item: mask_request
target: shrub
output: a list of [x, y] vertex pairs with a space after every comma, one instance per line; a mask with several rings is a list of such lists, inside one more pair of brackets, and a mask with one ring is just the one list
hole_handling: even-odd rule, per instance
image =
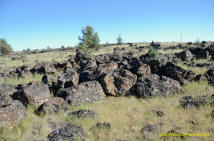
[[5, 39], [0, 39], [0, 52], [2, 55], [6, 55], [10, 53], [11, 51], [12, 53], [12, 48], [11, 47], [7, 42]]
[[119, 37], [115, 40], [117, 40], [117, 44], [120, 45], [121, 45], [123, 41], [122, 42], [122, 38], [120, 34]]
[[152, 58], [153, 58], [157, 57], [158, 53], [153, 49], [151, 49], [148, 51], [148, 55]]
[[79, 42], [79, 47], [82, 51], [85, 56], [87, 57], [91, 57], [92, 54], [95, 49], [97, 49], [95, 50], [99, 49], [100, 45], [99, 44], [100, 40], [98, 36], [98, 33], [96, 32], [94, 32], [93, 28], [90, 26], [86, 26], [86, 28], [84, 29], [82, 29], [82, 34], [84, 35], [80, 36], [79, 35], [80, 44]]

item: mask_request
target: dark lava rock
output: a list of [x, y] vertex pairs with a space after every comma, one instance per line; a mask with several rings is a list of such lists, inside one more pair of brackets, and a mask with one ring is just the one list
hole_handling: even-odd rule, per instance
[[118, 72], [110, 72], [105, 74], [100, 77], [100, 82], [106, 94], [117, 96], [126, 95], [135, 84], [137, 80], [137, 76], [128, 71], [123, 69], [124, 70], [122, 70]]
[[208, 59], [209, 57], [209, 53], [206, 49], [202, 48], [191, 48], [189, 49], [192, 54], [195, 55], [196, 58], [199, 59]]
[[11, 95], [17, 91], [16, 86], [11, 85], [4, 83], [2, 84], [0, 84], [0, 94], [5, 95]]
[[77, 126], [69, 123], [64, 125], [58, 129], [56, 129], [48, 135], [48, 137], [49, 141], [75, 141], [76, 137], [77, 138], [83, 141], [85, 140], [85, 134], [82, 128], [83, 127]]
[[63, 98], [58, 97], [54, 97], [50, 99], [40, 106], [36, 112], [36, 113], [41, 114], [55, 114], [62, 110], [66, 110], [68, 107], [68, 106], [64, 100]]
[[68, 72], [64, 74], [59, 76], [57, 80], [57, 86], [60, 88], [66, 88], [74, 86], [78, 86], [77, 85], [79, 81], [79, 77], [78, 73], [74, 70], [72, 70], [68, 71]]
[[109, 130], [111, 126], [109, 122], [105, 122], [101, 123], [98, 123], [89, 129], [92, 130], [101, 129], [105, 129]]
[[193, 57], [193, 54], [188, 50], [186, 50], [182, 52], [176, 54], [178, 58], [179, 58], [183, 61], [191, 61]]
[[204, 105], [208, 104], [207, 97], [205, 96], [194, 96], [196, 97], [189, 96], [185, 96], [180, 100], [180, 104], [183, 108], [187, 108], [194, 107], [199, 108]]
[[107, 96], [104, 93], [102, 88], [98, 81], [90, 81], [88, 82], [84, 82], [80, 84], [75, 87], [65, 88], [60, 89], [57, 94], [58, 97], [62, 97], [62, 98], [66, 99], [66, 101], [70, 104], [74, 105], [75, 106], [86, 103], [90, 102], [104, 99]]
[[139, 78], [137, 84], [136, 83], [136, 88], [137, 96], [143, 98], [149, 98], [153, 96], [165, 96], [180, 92], [182, 89], [178, 81], [174, 80], [170, 78], [168, 78], [164, 76], [158, 77], [160, 76], [153, 74], [149, 74], [151, 75], [144, 76]]
[[156, 134], [158, 134], [158, 127], [155, 125], [147, 124], [149, 125], [145, 125], [141, 130], [141, 131], [143, 135], [143, 139], [146, 140], [152, 141], [156, 138]]
[[151, 70], [149, 65], [145, 64], [141, 64], [141, 66], [140, 64], [136, 71], [136, 73], [138, 76], [138, 77], [146, 75], [151, 74]]
[[31, 82], [20, 91], [13, 94], [12, 97], [14, 100], [18, 100], [22, 102], [23, 104], [23, 105], [27, 106], [29, 104], [32, 106], [39, 106], [41, 105], [50, 98], [50, 91], [47, 85], [43, 84], [44, 83]]
[[0, 108], [3, 107], [5, 107], [11, 105], [12, 101], [12, 98], [8, 95], [3, 95], [5, 96], [0, 96]]
[[195, 77], [195, 73], [191, 71], [188, 71], [170, 62], [169, 62], [164, 66], [162, 68], [162, 75], [166, 76], [175, 80], [180, 81], [178, 82], [182, 85], [183, 83], [184, 85], [186, 80], [190, 81], [194, 79]]
[[26, 116], [25, 112], [25, 108], [22, 104], [22, 103], [16, 100], [12, 100], [11, 98], [7, 96], [2, 96], [4, 97], [0, 97], [0, 126], [0, 130], [4, 128], [10, 129], [15, 126], [19, 124], [23, 121]]
[[69, 117], [73, 117], [74, 116], [78, 118], [89, 118], [87, 117], [95, 119], [94, 118], [96, 113], [94, 111], [90, 110], [77, 110], [79, 111], [74, 111], [70, 113], [69, 112]]
[[42, 78], [42, 82], [45, 84], [52, 85], [53, 83], [57, 83], [57, 79], [55, 75], [53, 75], [45, 74]]

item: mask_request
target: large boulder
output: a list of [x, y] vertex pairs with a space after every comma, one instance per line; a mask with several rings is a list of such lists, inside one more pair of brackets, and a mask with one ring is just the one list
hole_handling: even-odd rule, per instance
[[206, 77], [210, 85], [211, 83], [213, 86], [214, 82], [214, 67], [211, 67], [205, 74]]
[[98, 73], [101, 74], [108, 72], [117, 70], [118, 68], [118, 64], [116, 62], [110, 61], [112, 62], [109, 62], [105, 64], [100, 64], [98, 67]]
[[54, 97], [50, 99], [43, 104], [38, 108], [36, 112], [39, 114], [55, 114], [63, 110], [66, 110], [68, 107], [67, 103], [65, 102], [63, 98], [58, 97]]
[[96, 81], [91, 81], [87, 82], [84, 82], [80, 84], [75, 87], [65, 88], [60, 89], [57, 94], [58, 97], [62, 97], [62, 98], [66, 99], [66, 101], [70, 104], [75, 105], [73, 106], [78, 106], [78, 105], [86, 103], [103, 99], [106, 97], [100, 84]]
[[168, 78], [164, 76], [159, 77], [158, 75], [154, 74], [149, 74], [151, 75], [144, 76], [139, 78], [137, 84], [136, 83], [136, 88], [137, 96], [141, 98], [149, 98], [153, 96], [167, 96], [181, 91], [182, 89], [178, 81], [174, 80], [170, 78]]
[[25, 112], [25, 108], [22, 103], [16, 100], [11, 100], [13, 99], [9, 96], [1, 96], [0, 99], [0, 130], [4, 128], [6, 128], [10, 129], [15, 126], [21, 123], [24, 119], [26, 115]]
[[109, 54], [100, 54], [102, 55], [97, 55], [95, 58], [95, 59], [98, 65], [99, 64], [105, 64], [111, 61], [111, 55]]
[[206, 49], [213, 58], [214, 54], [214, 44], [213, 44], [208, 47]]
[[191, 61], [193, 57], [193, 54], [188, 50], [186, 50], [182, 52], [176, 54], [178, 58], [179, 58], [183, 61]]
[[136, 73], [139, 77], [142, 76], [146, 75], [151, 74], [151, 70], [149, 65], [147, 64], [140, 64], [136, 71]]
[[209, 57], [209, 53], [206, 49], [202, 48], [191, 48], [189, 49], [192, 54], [195, 55], [196, 59], [208, 59]]
[[56, 129], [49, 134], [48, 137], [49, 141], [74, 141], [78, 138], [80, 141], [84, 141], [85, 137], [85, 134], [82, 127], [78, 126], [68, 123], [64, 125], [57, 129]]
[[162, 75], [166, 76], [175, 80], [179, 81], [180, 84], [185, 84], [187, 80], [190, 81], [194, 79], [195, 77], [195, 73], [191, 71], [186, 70], [170, 62], [169, 62], [164, 66], [162, 68]]
[[79, 80], [79, 75], [76, 71], [72, 69], [73, 70], [66, 71], [68, 72], [64, 74], [59, 76], [57, 80], [57, 86], [60, 88], [66, 88], [70, 87], [75, 86], [78, 84]]
[[50, 98], [50, 91], [47, 85], [42, 83], [32, 82], [29, 83], [29, 84], [24, 87], [22, 88], [24, 89], [17, 91], [19, 92], [14, 93], [12, 97], [13, 97], [13, 99], [21, 101], [24, 104], [22, 105], [28, 106], [28, 104], [32, 106], [39, 106], [41, 105]]
[[130, 92], [130, 90], [135, 84], [137, 80], [137, 76], [134, 74], [133, 74], [127, 70], [123, 70], [125, 69], [122, 70], [118, 72], [111, 72], [103, 74], [100, 78], [100, 82], [105, 92], [106, 93], [110, 95], [119, 96], [124, 95]]
[[10, 85], [11, 84], [2, 83], [4, 84], [0, 84], [0, 94], [5, 95], [11, 95], [17, 91], [16, 86]]

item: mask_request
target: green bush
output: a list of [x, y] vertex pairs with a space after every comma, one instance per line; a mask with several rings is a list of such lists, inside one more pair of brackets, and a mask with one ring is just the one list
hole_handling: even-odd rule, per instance
[[98, 36], [98, 33], [96, 32], [94, 32], [93, 28], [90, 26], [86, 26], [86, 28], [84, 29], [82, 29], [82, 33], [83, 35], [79, 37], [80, 43], [79, 42], [79, 47], [82, 51], [83, 53], [86, 57], [90, 57], [93, 53], [95, 49], [96, 50], [99, 49], [100, 45], [99, 44], [100, 40]]
[[152, 58], [158, 57], [156, 56], [158, 55], [157, 51], [153, 50], [155, 49], [151, 49], [148, 51], [148, 55]]
[[5, 39], [0, 39], [0, 52], [2, 55], [6, 55], [10, 53], [11, 51], [12, 53], [12, 48], [11, 47], [7, 42]]

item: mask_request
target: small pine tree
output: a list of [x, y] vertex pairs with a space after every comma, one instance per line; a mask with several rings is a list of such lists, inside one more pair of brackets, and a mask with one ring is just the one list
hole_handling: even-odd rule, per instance
[[122, 44], [122, 38], [120, 34], [119, 37], [115, 40], [117, 40], [117, 44], [120, 45]]
[[79, 42], [79, 47], [83, 52], [83, 53], [86, 57], [90, 57], [92, 55], [93, 51], [99, 49], [100, 45], [99, 44], [100, 40], [97, 32], [94, 33], [94, 29], [90, 26], [86, 26], [86, 28], [84, 29], [82, 29], [82, 36], [79, 36], [80, 44]]
[[0, 51], [2, 55], [6, 55], [10, 53], [11, 51], [12, 53], [12, 48], [11, 47], [7, 42], [5, 39], [0, 39]]

